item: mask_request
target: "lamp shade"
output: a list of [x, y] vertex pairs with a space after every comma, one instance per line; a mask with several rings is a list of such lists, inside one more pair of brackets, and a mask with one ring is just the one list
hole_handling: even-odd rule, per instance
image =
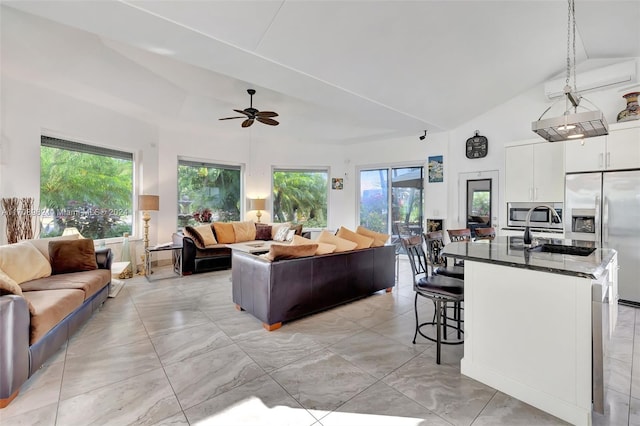
[[261, 199], [257, 198], [259, 199], [251, 199], [251, 210], [265, 210], [266, 204], [265, 199]]
[[83, 238], [80, 232], [77, 228], [78, 227], [66, 227], [63, 231], [62, 236], [79, 235], [79, 238]]
[[144, 211], [159, 211], [159, 196], [155, 195], [139, 195], [138, 200], [138, 204], [139, 210]]

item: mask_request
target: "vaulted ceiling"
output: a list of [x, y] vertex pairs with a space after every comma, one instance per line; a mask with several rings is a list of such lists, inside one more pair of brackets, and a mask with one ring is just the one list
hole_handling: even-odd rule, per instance
[[[240, 120], [220, 121], [216, 118], [234, 115], [232, 109], [248, 107], [247, 88], [255, 88], [254, 107], [279, 112], [281, 125], [270, 129], [299, 137], [311, 135], [319, 142], [343, 143], [420, 134], [424, 128], [432, 132], [450, 130], [563, 72], [566, 64], [567, 3], [561, 0], [545, 1], [249, 1], [185, 0], [101, 1], [2, 1], [3, 71], [20, 78], [47, 79], [32, 66], [27, 76], [18, 68], [29, 50], [32, 63], [63, 58], [76, 66], [62, 66], [57, 83], [65, 82], [68, 93], [146, 120], [199, 122], [225, 129], [240, 127]], [[577, 61], [581, 68], [640, 55], [640, 1], [580, 1], [576, 1]], [[6, 41], [15, 31], [21, 35], [21, 41]], [[120, 82], [108, 81], [107, 76], [117, 76]]]

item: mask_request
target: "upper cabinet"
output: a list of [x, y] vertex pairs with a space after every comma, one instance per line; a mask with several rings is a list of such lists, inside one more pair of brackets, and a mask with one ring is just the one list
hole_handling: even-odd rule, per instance
[[505, 201], [510, 202], [564, 202], [564, 148], [562, 143], [539, 142], [525, 145], [510, 146], [505, 148]]
[[625, 123], [610, 130], [609, 134], [605, 136], [565, 142], [565, 166], [566, 172], [600, 171], [609, 170], [631, 169], [640, 168], [640, 122]]

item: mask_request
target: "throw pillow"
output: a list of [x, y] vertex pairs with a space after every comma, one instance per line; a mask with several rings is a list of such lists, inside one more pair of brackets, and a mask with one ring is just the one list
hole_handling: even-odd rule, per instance
[[275, 223], [271, 224], [272, 228], [272, 235], [271, 239], [274, 240], [275, 240], [275, 236], [281, 227], [286, 226], [288, 229], [290, 225], [290, 223], [289, 222], [285, 222], [283, 223]]
[[271, 225], [270, 225], [258, 223], [255, 224], [256, 230], [256, 235], [255, 239], [258, 240], [263, 240], [267, 241], [272, 239], [272, 229]]
[[[12, 294], [23, 297], [23, 293], [21, 287], [10, 277], [6, 273], [0, 269], [0, 295], [5, 294]], [[33, 306], [28, 299], [26, 299], [28, 306], [30, 314], [35, 314], [35, 310]]]
[[285, 241], [290, 242], [294, 239], [293, 238], [296, 234], [294, 229], [289, 229], [286, 236]]
[[251, 221], [247, 221], [243, 222], [232, 222], [235, 238], [236, 243], [248, 241], [254, 241], [256, 238], [256, 229], [254, 223]]
[[233, 223], [227, 222], [214, 222], [213, 225], [218, 243], [221, 244], [230, 244], [235, 243], [235, 232], [233, 227]]
[[380, 233], [375, 231], [373, 231], [361, 226], [357, 226], [356, 233], [362, 235], [373, 238], [374, 240], [372, 247], [380, 247], [385, 245], [390, 236], [389, 234]]
[[289, 226], [280, 226], [278, 230], [273, 238], [274, 241], [278, 241], [281, 242], [286, 241], [287, 235], [289, 230]]
[[301, 236], [302, 234], [303, 225], [301, 224], [293, 224], [289, 226], [290, 231], [291, 230], [293, 230], [295, 231], [295, 235], [297, 235]]
[[189, 226], [185, 226], [183, 230], [184, 235], [187, 237], [191, 238], [196, 246], [196, 247], [201, 248], [205, 248], [205, 244], [203, 239], [200, 233], [196, 231], [195, 227]]
[[[320, 255], [333, 253], [336, 249], [336, 245], [325, 243], [319, 242], [315, 242], [318, 246], [318, 248], [315, 253], [316, 255]], [[301, 236], [295, 235], [292, 241], [291, 245], [301, 245], [310, 244], [314, 243], [313, 241], [307, 238]]]
[[52, 274], [51, 266], [48, 260], [48, 256], [46, 257], [28, 241], [25, 241], [8, 245], [0, 246], [0, 268], [12, 279], [18, 284], [28, 281], [49, 276]]
[[98, 268], [95, 255], [95, 249], [93, 240], [87, 239], [80, 239], [73, 241], [53, 241], [49, 243], [49, 256], [51, 260], [52, 274], [58, 274], [94, 270]]
[[305, 257], [309, 257], [314, 255], [318, 247], [318, 244], [290, 245], [272, 244], [270, 248], [269, 252], [265, 258], [272, 261]]
[[213, 233], [213, 230], [210, 224], [204, 224], [206, 225], [201, 225], [194, 228], [194, 229], [201, 237], [205, 247], [208, 246], [217, 244], [217, 241]]
[[337, 236], [326, 230], [323, 230], [315, 241], [334, 245], [336, 246], [335, 253], [348, 251], [356, 249], [357, 243], [353, 242]]
[[358, 234], [344, 227], [340, 227], [336, 235], [337, 236], [348, 240], [357, 243], [357, 249], [370, 248], [374, 242], [373, 238]]
[[80, 238], [80, 234], [71, 234], [73, 235], [60, 236], [56, 237], [44, 238], [38, 239], [26, 240], [36, 248], [45, 258], [45, 259], [49, 260], [49, 255], [48, 246], [50, 241], [76, 240]]

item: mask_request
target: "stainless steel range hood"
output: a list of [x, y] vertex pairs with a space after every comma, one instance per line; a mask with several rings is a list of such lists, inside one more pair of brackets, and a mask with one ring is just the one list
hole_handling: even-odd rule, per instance
[[598, 110], [594, 111], [588, 111], [570, 114], [544, 119], [540, 119], [532, 123], [532, 130], [539, 135], [550, 142], [562, 141], [576, 139], [580, 139], [604, 135], [608, 135], [608, 125], [601, 111]]

